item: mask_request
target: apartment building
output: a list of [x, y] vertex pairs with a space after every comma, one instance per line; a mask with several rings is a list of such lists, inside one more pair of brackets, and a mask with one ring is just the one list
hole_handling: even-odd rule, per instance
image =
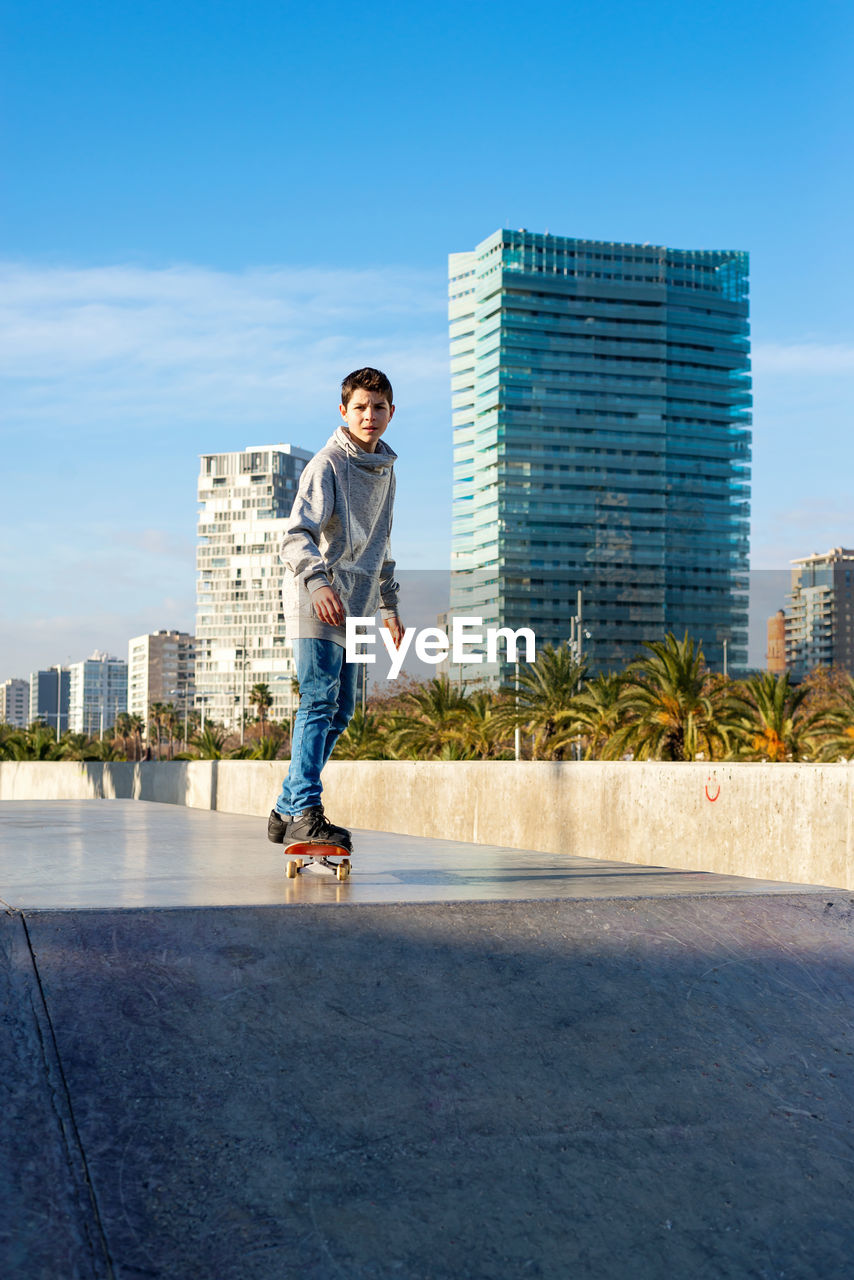
[[302, 469], [313, 454], [289, 444], [261, 445], [236, 452], [202, 455], [198, 487], [197, 607], [196, 620], [196, 700], [207, 716], [235, 730], [254, 714], [248, 702], [253, 684], [268, 684], [272, 695], [269, 718], [286, 721], [295, 713], [296, 699], [292, 686], [295, 670], [290, 642], [285, 634], [281, 603], [282, 566], [278, 556], [282, 519], [290, 513]]

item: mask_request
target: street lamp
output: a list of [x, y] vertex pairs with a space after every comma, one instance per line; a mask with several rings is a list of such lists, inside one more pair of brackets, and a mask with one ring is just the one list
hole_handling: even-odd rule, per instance
[[515, 669], [515, 687], [514, 710], [517, 717], [517, 721], [514, 732], [514, 739], [515, 761], [521, 760], [521, 727], [518, 722], [519, 682], [519, 660], [517, 655], [514, 663]]
[[57, 692], [56, 733], [56, 741], [59, 742], [61, 737], [61, 685], [62, 669], [61, 665], [55, 667], [57, 675]]

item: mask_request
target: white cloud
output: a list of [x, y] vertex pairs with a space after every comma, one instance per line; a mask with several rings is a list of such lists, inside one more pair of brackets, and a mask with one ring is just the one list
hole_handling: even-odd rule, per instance
[[447, 398], [448, 370], [444, 283], [441, 274], [406, 270], [341, 271], [271, 268], [232, 273], [188, 266], [153, 269], [125, 266], [83, 269], [6, 264], [0, 267], [0, 376], [7, 377], [7, 419], [10, 425], [41, 425], [46, 431], [146, 425], [149, 429], [193, 422], [281, 422], [297, 412], [329, 415], [330, 397], [346, 370], [368, 362], [390, 369], [397, 387], [404, 383], [410, 396]]
[[0, 543], [8, 550], [0, 590], [0, 676], [100, 649], [121, 650], [131, 635], [159, 627], [192, 624], [196, 456], [205, 450], [281, 440], [316, 449], [337, 421], [338, 385], [347, 370], [369, 363], [386, 369], [394, 383], [398, 407], [393, 440], [401, 455], [399, 482], [408, 500], [399, 504], [395, 526], [400, 546], [417, 563], [445, 563], [449, 533], [450, 389], [444, 273], [407, 270], [335, 271], [270, 267], [230, 273], [186, 264], [160, 269], [117, 265], [89, 269], [0, 262], [0, 374], [2, 378], [4, 507]]
[[836, 546], [854, 544], [854, 501], [839, 496], [804, 496], [790, 505], [779, 506], [768, 513], [752, 541], [751, 563], [754, 570], [765, 571], [789, 568], [791, 560], [816, 552], [824, 552]]
[[854, 374], [854, 344], [841, 342], [835, 343], [802, 341], [789, 343], [758, 343], [753, 348], [752, 360], [754, 371], [760, 374], [780, 374], [825, 376]]

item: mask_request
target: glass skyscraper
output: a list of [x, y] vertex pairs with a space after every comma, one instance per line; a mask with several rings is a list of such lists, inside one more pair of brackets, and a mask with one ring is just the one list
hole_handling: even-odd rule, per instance
[[[746, 665], [751, 423], [747, 252], [684, 250], [500, 230], [470, 251], [450, 255], [450, 325], [454, 439], [452, 613], [483, 616], [485, 626], [533, 627], [539, 645], [569, 640], [579, 589], [583, 604], [582, 649], [592, 670], [619, 669], [639, 653], [642, 642], [661, 638], [669, 631], [701, 640], [709, 665], [720, 668], [726, 641], [730, 669]], [[499, 675], [497, 669], [471, 668], [466, 675]]]

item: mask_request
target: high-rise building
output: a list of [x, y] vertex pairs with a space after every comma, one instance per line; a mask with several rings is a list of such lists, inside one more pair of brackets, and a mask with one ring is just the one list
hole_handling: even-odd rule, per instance
[[817, 553], [792, 561], [792, 587], [785, 622], [786, 665], [796, 681], [819, 665], [843, 668], [854, 674], [854, 550], [838, 547], [822, 554]]
[[620, 667], [637, 655], [642, 642], [686, 632], [701, 641], [710, 666], [722, 668], [726, 640], [730, 670], [746, 664], [751, 421], [747, 254], [739, 251], [675, 250], [659, 246], [595, 241], [501, 229], [468, 252], [450, 255], [450, 320], [454, 440], [452, 611], [484, 618], [485, 625], [532, 626], [539, 644], [570, 639], [580, 589], [584, 616], [575, 636], [594, 671]]
[[291, 683], [295, 674], [291, 646], [285, 634], [281, 600], [282, 566], [278, 556], [283, 517], [289, 514], [303, 467], [313, 454], [288, 444], [258, 446], [238, 452], [202, 455], [198, 489], [199, 509], [198, 528], [196, 646], [196, 699], [206, 715], [235, 730], [251, 713], [249, 698], [253, 684], [268, 684], [272, 697], [269, 718], [283, 720], [293, 715], [297, 700]]
[[113, 727], [119, 712], [127, 712], [127, 662], [96, 650], [90, 658], [70, 664], [69, 727], [72, 732], [100, 736]]
[[23, 679], [15, 678], [10, 678], [0, 684], [0, 722], [22, 728], [26, 728], [29, 723], [29, 682]]
[[172, 704], [181, 717], [195, 706], [195, 636], [175, 630], [160, 630], [130, 639], [128, 647], [128, 710], [130, 714], [140, 716], [148, 725], [149, 709], [153, 703]]
[[69, 726], [70, 684], [70, 672], [68, 667], [55, 666], [49, 669], [31, 673], [29, 683], [29, 722], [40, 721], [49, 726], [53, 727], [59, 737], [66, 732]]

